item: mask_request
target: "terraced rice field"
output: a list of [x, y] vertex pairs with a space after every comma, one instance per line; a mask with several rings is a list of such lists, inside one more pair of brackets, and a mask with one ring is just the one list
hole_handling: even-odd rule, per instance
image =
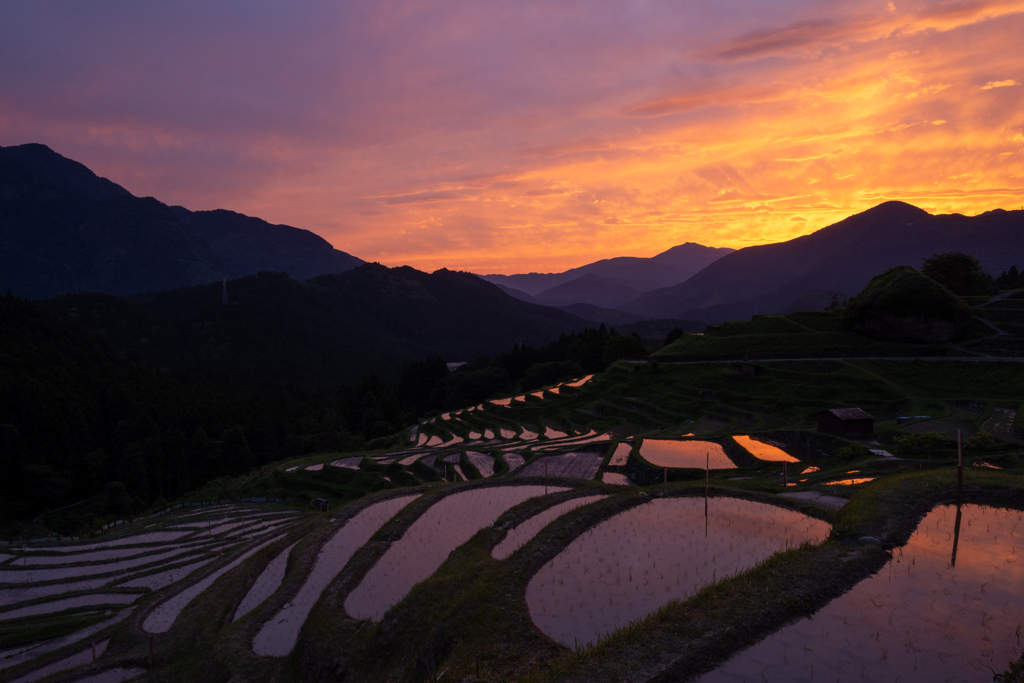
[[289, 556], [296, 544], [294, 543], [286, 548], [271, 561], [245, 596], [237, 608], [232, 620], [237, 621], [257, 607], [280, 587], [284, 577]]
[[518, 452], [505, 452], [502, 456], [511, 471], [523, 465], [525, 461], [524, 457]]
[[[217, 580], [303, 517], [287, 510], [267, 510], [267, 506], [225, 505], [197, 510], [187, 509], [152, 520], [117, 526], [108, 540], [30, 547], [8, 559], [0, 569], [0, 622], [23, 618], [26, 628], [66, 617], [66, 610], [82, 616], [112, 614], [109, 619], [57, 639], [8, 654], [0, 668], [29, 664], [36, 658], [60, 648], [68, 648], [128, 616], [134, 603], [155, 591], [192, 584], [157, 605], [144, 621], [144, 630], [160, 634], [170, 628], [181, 610]], [[19, 680], [31, 681], [92, 662], [92, 646], [23, 675]], [[207, 572], [212, 568], [213, 572], [193, 583], [196, 572]], [[137, 676], [137, 671], [127, 669], [125, 675]]]
[[571, 510], [608, 497], [607, 495], [600, 494], [575, 498], [553, 506], [537, 514], [510, 530], [507, 535], [492, 551], [492, 557], [502, 561], [528, 542], [547, 525]]
[[907, 544], [897, 550], [885, 567], [810, 617], [786, 627], [737, 655], [701, 679], [702, 683], [761, 680], [804, 680], [939, 681], [992, 681], [992, 671], [1001, 672], [1022, 653], [1021, 616], [1024, 612], [1024, 564], [1019, 559], [1024, 553], [1024, 516], [1020, 511], [965, 504], [958, 515], [955, 505], [942, 505], [927, 514]]
[[342, 458], [334, 460], [330, 462], [330, 466], [352, 469], [359, 469], [362, 458], [354, 457]]
[[579, 537], [531, 579], [525, 595], [533, 621], [545, 634], [569, 647], [597, 641], [598, 637], [647, 615], [672, 599], [684, 599], [706, 586], [751, 567], [780, 550], [823, 540], [831, 530], [829, 524], [790, 510], [745, 500], [715, 497], [709, 500], [706, 517], [704, 498], [658, 498], [608, 519]]
[[271, 620], [265, 623], [253, 641], [253, 651], [257, 654], [267, 656], [285, 656], [295, 647], [299, 631], [322, 592], [342, 569], [355, 552], [370, 539], [373, 534], [404, 507], [417, 498], [418, 494], [391, 499], [371, 505], [349, 520], [322, 548], [312, 571], [296, 597]]
[[617, 446], [609, 462], [609, 466], [623, 467], [627, 464], [629, 456], [632, 450], [632, 445], [627, 443], [620, 443]]
[[726, 454], [721, 445], [715, 442], [695, 440], [687, 440], [681, 441], [645, 439], [641, 445], [640, 454], [645, 460], [658, 467], [679, 468], [695, 468], [704, 469], [708, 462], [711, 469], [733, 469], [737, 467]]
[[[414, 585], [427, 578], [437, 570], [452, 551], [467, 541], [479, 530], [490, 525], [504, 512], [516, 504], [545, 493], [545, 487], [526, 485], [481, 488], [449, 495], [433, 505], [390, 547], [346, 600], [344, 606], [347, 613], [355, 618], [379, 621], [387, 611], [405, 597]], [[559, 487], [550, 487], [546, 490], [551, 493], [567, 490]]]
[[626, 475], [620, 473], [610, 472], [604, 472], [601, 479], [603, 483], [618, 485], [632, 485], [632, 483]]
[[736, 442], [759, 460], [777, 462], [799, 462], [798, 459], [781, 448], [771, 443], [753, 438], [749, 436], [739, 435], [732, 437]]
[[472, 451], [466, 451], [467, 458], [484, 478], [491, 478], [494, 474], [494, 468], [495, 462], [493, 458], [483, 453]]
[[604, 454], [584, 451], [553, 456], [542, 456], [518, 473], [517, 476], [538, 476], [565, 477], [584, 479], [593, 479], [596, 475], [604, 458]]

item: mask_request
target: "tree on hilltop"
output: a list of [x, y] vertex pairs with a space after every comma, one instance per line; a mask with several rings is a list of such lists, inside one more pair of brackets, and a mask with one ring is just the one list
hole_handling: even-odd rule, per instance
[[978, 259], [970, 255], [959, 252], [948, 252], [940, 254], [935, 254], [924, 260], [921, 272], [928, 277], [943, 285], [956, 294], [960, 296], [983, 294], [991, 290], [993, 285], [993, 279], [984, 272]]

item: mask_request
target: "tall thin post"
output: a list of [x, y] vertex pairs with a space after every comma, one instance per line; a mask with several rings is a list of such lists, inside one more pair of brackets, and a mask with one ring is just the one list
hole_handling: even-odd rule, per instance
[[959, 504], [962, 500], [963, 480], [963, 450], [962, 429], [958, 429], [958, 479], [957, 500]]
[[667, 475], [668, 469], [666, 466], [664, 469], [664, 479], [663, 483], [666, 484], [667, 484]]
[[962, 514], [960, 505], [958, 503], [955, 520], [954, 539], [951, 558], [951, 568], [955, 568], [956, 557], [959, 537]]
[[783, 486], [784, 488], [788, 486], [788, 462], [783, 461]]

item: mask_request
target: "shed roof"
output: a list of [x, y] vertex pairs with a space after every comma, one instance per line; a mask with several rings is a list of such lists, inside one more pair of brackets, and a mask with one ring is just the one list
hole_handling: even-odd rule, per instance
[[836, 409], [830, 409], [828, 412], [834, 415], [841, 420], [874, 419], [871, 415], [859, 408]]

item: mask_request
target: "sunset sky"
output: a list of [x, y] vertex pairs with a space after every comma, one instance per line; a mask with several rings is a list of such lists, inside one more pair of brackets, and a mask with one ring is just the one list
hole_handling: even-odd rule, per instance
[[316, 231], [339, 248], [367, 260], [428, 270], [446, 267], [485, 273], [557, 271], [615, 255], [650, 256], [685, 241], [736, 248], [797, 237], [889, 199], [902, 199], [933, 212], [977, 213], [1024, 204], [1024, 1], [932, 2], [796, 0], [516, 2], [447, 0], [312, 2], [34, 2], [7, 0], [0, 23], [0, 145], [42, 142], [141, 195], [194, 209], [225, 208]]

